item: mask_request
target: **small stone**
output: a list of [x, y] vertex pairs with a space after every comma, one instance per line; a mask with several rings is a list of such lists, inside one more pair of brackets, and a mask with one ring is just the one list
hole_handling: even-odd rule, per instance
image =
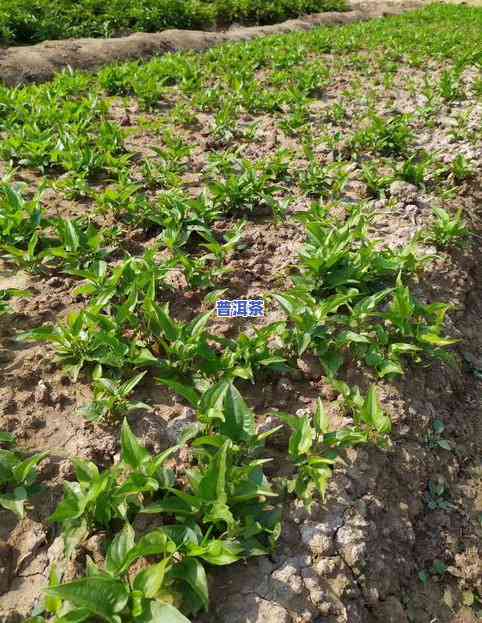
[[322, 367], [319, 358], [309, 355], [304, 355], [303, 357], [297, 360], [297, 365], [298, 367], [306, 378], [311, 380], [315, 380], [319, 379], [322, 375]]
[[329, 527], [319, 523], [311, 522], [305, 522], [300, 528], [301, 538], [302, 542], [315, 554], [322, 555], [331, 555], [334, 553], [333, 549], [334, 545], [333, 540], [333, 533], [329, 528]]
[[405, 203], [412, 203], [416, 200], [418, 191], [417, 187], [415, 185], [399, 180], [395, 180], [390, 186], [390, 196], [399, 200]]
[[34, 398], [35, 402], [40, 403], [49, 403], [49, 390], [47, 386], [43, 380], [40, 380], [37, 385], [34, 392]]
[[284, 377], [281, 377], [277, 384], [277, 390], [281, 392], [290, 393], [294, 391], [294, 388], [291, 382], [288, 378]]
[[63, 286], [65, 282], [61, 277], [57, 276], [54, 276], [47, 280], [46, 284], [50, 286], [55, 288]]
[[188, 407], [186, 407], [181, 415], [170, 420], [166, 428], [166, 435], [170, 443], [177, 444], [185, 430], [190, 426], [194, 424], [197, 420], [194, 410]]

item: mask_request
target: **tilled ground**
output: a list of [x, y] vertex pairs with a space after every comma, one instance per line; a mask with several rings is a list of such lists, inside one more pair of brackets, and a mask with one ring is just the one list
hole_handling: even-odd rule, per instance
[[[415, 67], [403, 57], [381, 77], [384, 52], [358, 50], [343, 54], [306, 54], [301, 63], [322, 62], [331, 74], [324, 90], [310, 99], [308, 124], [320, 165], [340, 164], [348, 179], [330, 205], [342, 223], [352, 205], [365, 201], [374, 216], [370, 234], [391, 249], [404, 246], [433, 221], [432, 207], [442, 206], [452, 214], [460, 208], [474, 235], [464, 247], [441, 250], [427, 244], [420, 250], [438, 254], [411, 285], [420, 300], [451, 302], [447, 333], [461, 341], [453, 348], [458, 362], [454, 368], [435, 361], [409, 365], [400, 381], [377, 381], [384, 409], [391, 416], [395, 429], [389, 449], [366, 448], [348, 450], [329, 486], [327, 498], [308, 511], [297, 501], [286, 502], [283, 533], [276, 554], [212, 572], [212, 611], [198, 622], [263, 623], [369, 623], [374, 622], [457, 623], [477, 621], [477, 598], [482, 596], [481, 528], [482, 498], [481, 474], [482, 266], [480, 254], [482, 179], [480, 78], [474, 66], [466, 68], [460, 78], [460, 98], [428, 100], [427, 81], [437, 86], [448, 64], [432, 57]], [[47, 520], [61, 498], [63, 480], [72, 478], [71, 456], [85, 457], [106, 468], [118, 457], [118, 427], [87, 423], [75, 412], [92, 397], [86, 376], [74, 383], [56, 362], [53, 348], [15, 341], [15, 333], [62, 320], [69, 311], [83, 307], [86, 299], [73, 293], [78, 281], [58, 273], [34, 276], [3, 262], [0, 286], [28, 289], [33, 296], [14, 302], [15, 313], [0, 320], [1, 344], [0, 429], [15, 433], [21, 447], [51, 452], [39, 471], [45, 490], [32, 500], [32, 508], [22, 521], [6, 511], [0, 511], [0, 622], [16, 623], [29, 615], [48, 579], [50, 565], [62, 558], [61, 536]], [[287, 289], [306, 234], [295, 216], [317, 198], [309, 196], [296, 175], [308, 167], [303, 133], [290, 116], [291, 132], [285, 122], [291, 112], [240, 114], [236, 132], [218, 138], [214, 114], [198, 111], [196, 126], [173, 128], [193, 148], [182, 175], [183, 190], [197, 197], [211, 179], [210, 156], [238, 147], [240, 155], [254, 163], [274, 156], [280, 150], [290, 150], [289, 173], [274, 194], [278, 202], [289, 200], [287, 212], [276, 221], [269, 210], [256, 210], [247, 225], [243, 241], [228, 262], [232, 271], [219, 282], [229, 298], [252, 298]], [[426, 181], [417, 185], [396, 179], [374, 196], [362, 167], [371, 163], [379, 175], [390, 175], [401, 159], [352, 152], [350, 138], [366, 125], [371, 112], [379, 115], [412, 114], [412, 151], [425, 150], [436, 162]], [[343, 425], [341, 397], [331, 388], [317, 359], [304, 357], [296, 374], [239, 384], [241, 392], [260, 416], [275, 409], [294, 413], [311, 408], [321, 394], [333, 421]], [[134, 97], [110, 98], [110, 118], [124, 130], [126, 148], [137, 155], [129, 175], [142, 184], [142, 164], [165, 145], [156, 125], [184, 98], [173, 89], [162, 112], [145, 113]], [[152, 413], [140, 412], [131, 417], [132, 428], [155, 452], [172, 444], [194, 413], [169, 391], [146, 379], [136, 391], [136, 397], [154, 407]], [[48, 214], [72, 218], [89, 213], [99, 228], [120, 227], [118, 252], [138, 255], [157, 244], [159, 231], [128, 227], [114, 215], [97, 212], [95, 196], [74, 201], [52, 183], [60, 179], [52, 174], [43, 200]], [[179, 275], [178, 288], [165, 294], [175, 318], [188, 319], [209, 308], [201, 292], [189, 288]], [[450, 165], [462, 154], [472, 172], [464, 181], [436, 181], [435, 168]], [[105, 534], [92, 535], [68, 570], [70, 576], [81, 570], [86, 553], [101, 561]], [[375, 377], [354, 360], [343, 369], [343, 379], [365, 391]], [[251, 319], [212, 320], [210, 331], [231, 337], [253, 325]], [[27, 166], [14, 171], [13, 180], [26, 182], [29, 194], [40, 186], [41, 175]], [[270, 450], [282, 467], [286, 440], [275, 437]], [[449, 449], [438, 446], [432, 423], [441, 420]], [[270, 305], [266, 318], [255, 321], [258, 327], [283, 317], [280, 310]], [[283, 78], [264, 68], [255, 76], [263, 85]], [[237, 219], [223, 219], [214, 225], [217, 232], [225, 231]], [[101, 179], [94, 187], [99, 196], [107, 185]], [[162, 191], [144, 189], [152, 201]], [[255, 123], [254, 138], [246, 138]]]

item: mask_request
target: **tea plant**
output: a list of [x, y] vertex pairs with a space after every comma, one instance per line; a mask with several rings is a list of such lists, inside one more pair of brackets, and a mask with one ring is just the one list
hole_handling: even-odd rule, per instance
[[87, 364], [100, 364], [115, 368], [122, 368], [127, 361], [130, 350], [130, 346], [119, 337], [117, 325], [106, 316], [86, 311], [70, 313], [64, 325], [53, 327], [44, 326], [21, 334], [18, 339], [46, 342], [50, 342], [56, 346], [58, 359], [72, 375], [73, 380], [77, 379], [82, 367]]
[[179, 448], [175, 446], [154, 457], [139, 442], [133, 434], [125, 418], [121, 433], [121, 457], [119, 463], [101, 472], [93, 462], [82, 459], [73, 459], [77, 481], [64, 483], [64, 497], [48, 520], [62, 525], [66, 557], [70, 557], [77, 545], [88, 535], [90, 530], [95, 527], [110, 527], [113, 523], [133, 518], [142, 507], [145, 499], [150, 499], [155, 491], [162, 487], [167, 487], [173, 483], [173, 474], [165, 470], [164, 463]]
[[450, 246], [461, 246], [466, 240], [470, 233], [462, 217], [462, 210], [460, 209], [453, 215], [441, 207], [434, 207], [433, 211], [435, 219], [430, 228], [422, 235], [425, 241], [434, 243], [441, 248], [446, 248]]
[[395, 116], [387, 120], [377, 115], [372, 115], [369, 125], [365, 128], [356, 132], [351, 141], [352, 148], [356, 151], [364, 149], [368, 149], [385, 156], [398, 156], [406, 154], [407, 150], [414, 138], [413, 132], [410, 127], [408, 117], [401, 115]]
[[145, 371], [126, 381], [122, 382], [116, 379], [104, 378], [102, 375], [102, 369], [99, 365], [92, 375], [93, 381], [94, 401], [79, 409], [78, 413], [86, 419], [90, 421], [98, 421], [104, 419], [115, 420], [126, 415], [129, 411], [141, 409], [150, 410], [149, 405], [139, 401], [133, 401], [129, 400], [129, 396], [145, 375]]
[[15, 436], [0, 430], [0, 506], [16, 514], [19, 518], [23, 518], [25, 513], [25, 505], [30, 497], [41, 490], [40, 486], [34, 483], [37, 477], [37, 466], [47, 457], [48, 452], [37, 453], [30, 456], [26, 453], [16, 448]]
[[366, 443], [370, 441], [380, 444], [384, 442], [391, 429], [390, 419], [383, 413], [374, 386], [372, 386], [365, 399], [353, 413], [354, 426], [331, 430], [330, 422], [321, 400], [317, 401], [313, 417], [307, 415], [297, 417], [282, 413], [278, 417], [295, 431], [290, 438], [288, 449], [296, 470], [295, 477], [287, 482], [288, 491], [293, 492], [308, 505], [312, 504], [315, 491], [324, 498], [340, 449]]

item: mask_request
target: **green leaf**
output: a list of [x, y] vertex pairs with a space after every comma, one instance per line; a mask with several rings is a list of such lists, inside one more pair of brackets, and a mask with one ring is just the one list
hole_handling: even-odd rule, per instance
[[128, 396], [132, 391], [135, 388], [145, 375], [148, 371], [144, 371], [123, 384], [119, 388], [120, 393], [124, 396]]
[[49, 341], [56, 335], [56, 331], [54, 327], [46, 326], [42, 327], [38, 327], [30, 331], [24, 332], [17, 335], [16, 339], [19, 341], [26, 341], [30, 340], [37, 341]]
[[211, 460], [210, 464], [203, 476], [199, 484], [199, 495], [206, 501], [217, 501], [221, 503], [225, 503], [227, 499], [226, 488], [227, 452], [232, 443], [230, 440], [226, 440], [222, 447]]
[[118, 574], [123, 572], [140, 557], [159, 555], [165, 556], [174, 553], [177, 549], [175, 544], [169, 536], [161, 529], [157, 529], [144, 535], [135, 546], [128, 552], [121, 569], [119, 569]]
[[46, 458], [49, 452], [43, 452], [34, 455], [15, 466], [12, 471], [15, 481], [19, 484], [24, 482], [31, 476], [36, 465]]
[[106, 570], [113, 575], [117, 575], [122, 568], [126, 560], [128, 553], [134, 548], [135, 542], [135, 534], [131, 525], [127, 522], [126, 522], [121, 532], [115, 536], [109, 547], [108, 547], [106, 559]]
[[24, 505], [27, 498], [27, 492], [24, 487], [17, 487], [12, 494], [8, 494], [0, 495], [0, 506], [16, 514], [20, 518], [24, 518]]
[[323, 405], [322, 399], [318, 398], [316, 404], [313, 421], [316, 433], [318, 434], [322, 433], [323, 434], [329, 432], [330, 426], [330, 422]]
[[69, 560], [76, 547], [89, 535], [86, 518], [82, 518], [80, 521], [63, 527], [62, 535], [64, 543], [64, 555], [67, 560]]
[[[62, 601], [59, 597], [55, 596], [50, 596], [46, 595], [44, 602], [44, 607], [50, 614], [55, 614], [59, 611], [62, 606]], [[56, 566], [53, 562], [49, 575], [49, 585], [52, 586], [59, 585], [61, 578], [59, 578], [57, 572]]]
[[97, 467], [93, 462], [82, 459], [77, 458], [73, 458], [72, 462], [74, 466], [77, 479], [80, 484], [89, 485], [94, 481], [99, 478], [99, 471]]
[[144, 446], [142, 446], [132, 432], [128, 424], [127, 419], [124, 418], [121, 431], [121, 452], [122, 460], [132, 468], [137, 469], [150, 458], [150, 455]]
[[158, 378], [157, 381], [162, 384], [168, 387], [181, 396], [187, 400], [192, 406], [196, 407], [199, 403], [200, 395], [194, 387], [186, 385], [171, 379]]
[[233, 542], [213, 539], [209, 541], [206, 546], [193, 544], [188, 549], [188, 556], [200, 557], [210, 564], [218, 566], [223, 566], [232, 564], [243, 558], [244, 548], [239, 542]]
[[69, 602], [75, 606], [85, 608], [93, 614], [97, 615], [110, 623], [116, 623], [115, 614], [120, 613], [125, 607], [129, 599], [129, 594], [125, 585], [120, 581], [102, 576], [95, 576], [91, 577], [87, 577], [68, 583], [54, 587], [50, 587], [45, 590], [47, 594]]
[[179, 332], [176, 325], [169, 315], [169, 309], [168, 304], [161, 306], [158, 305], [146, 298], [144, 304], [144, 309], [150, 324], [154, 324], [157, 332], [164, 334], [171, 343], [176, 340]]
[[248, 406], [235, 386], [231, 383], [229, 385], [223, 401], [225, 421], [219, 424], [219, 431], [235, 441], [245, 440], [255, 435], [255, 420], [253, 412]]
[[366, 398], [360, 412], [360, 416], [361, 420], [376, 429], [380, 433], [388, 433], [391, 429], [391, 422], [389, 417], [385, 415], [380, 405], [375, 386], [373, 384], [369, 390]]
[[309, 418], [306, 416], [298, 419], [299, 423], [295, 432], [291, 435], [288, 447], [288, 451], [292, 456], [296, 458], [306, 454], [310, 449], [313, 443], [314, 435], [314, 431], [311, 426]]
[[87, 496], [82, 493], [79, 483], [64, 482], [64, 498], [58, 505], [55, 511], [49, 518], [49, 523], [62, 523], [67, 520], [75, 519], [81, 516], [84, 511], [88, 501]]
[[143, 570], [137, 574], [134, 580], [133, 585], [134, 590], [138, 590], [142, 592], [146, 598], [154, 598], [162, 586], [166, 572], [170, 564], [170, 558], [165, 558], [164, 560]]
[[431, 345], [438, 346], [446, 346], [454, 344], [459, 342], [459, 339], [455, 339], [445, 338], [436, 334], [432, 333], [423, 333], [418, 336], [418, 339], [422, 341]]
[[189, 334], [194, 337], [197, 337], [204, 329], [206, 325], [213, 313], [213, 309], [203, 314], [194, 319], [194, 321], [190, 323], [189, 328]]
[[73, 610], [62, 616], [55, 619], [55, 623], [80, 623], [92, 617], [91, 613], [88, 609], [82, 608], [77, 608]]
[[63, 222], [66, 241], [67, 245], [71, 248], [68, 250], [77, 251], [80, 245], [79, 237], [76, 229], [72, 221], [68, 220], [64, 220]]
[[188, 516], [192, 515], [196, 512], [197, 508], [191, 505], [183, 500], [173, 496], [167, 496], [162, 501], [151, 504], [141, 509], [140, 513], [147, 514], [156, 514], [163, 513], [171, 515], [175, 515]]
[[382, 378], [390, 374], [394, 374], [403, 375], [403, 370], [402, 366], [398, 363], [393, 361], [387, 360], [383, 360], [383, 362], [378, 369], [378, 374], [380, 378]]
[[206, 612], [208, 610], [209, 598], [207, 578], [203, 565], [197, 560], [193, 558], [187, 558], [171, 569], [170, 574], [171, 576], [188, 584], [200, 600]]
[[0, 443], [12, 445], [15, 444], [15, 437], [9, 433], [4, 431], [0, 431]]
[[143, 611], [143, 613], [135, 619], [136, 623], [192, 623], [176, 608], [169, 604], [162, 604], [158, 601], [151, 601]]

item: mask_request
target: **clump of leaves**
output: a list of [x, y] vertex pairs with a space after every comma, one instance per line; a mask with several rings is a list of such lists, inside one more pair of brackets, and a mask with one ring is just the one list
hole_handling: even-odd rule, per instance
[[461, 208], [455, 214], [451, 214], [443, 208], [433, 207], [434, 220], [431, 226], [423, 235], [424, 240], [432, 243], [442, 248], [446, 248], [450, 246], [461, 246], [468, 236], [470, 232], [465, 223], [463, 218]]
[[87, 364], [97, 363], [115, 368], [121, 368], [126, 361], [130, 349], [128, 344], [122, 341], [118, 334], [118, 325], [109, 317], [87, 310], [79, 312], [72, 312], [67, 318], [65, 324], [54, 327], [45, 326], [37, 328], [19, 335], [18, 339], [49, 342], [56, 346], [58, 359], [72, 375], [73, 379], [76, 380], [83, 366]]
[[[190, 615], [208, 609], [209, 601], [208, 581], [205, 565], [225, 566], [244, 558], [243, 548], [235, 541], [226, 536], [215, 537], [208, 531], [204, 533], [195, 522], [185, 521], [163, 526], [137, 538], [128, 521], [108, 546], [104, 568], [100, 568], [88, 557], [85, 576], [63, 584], [55, 571], [51, 576], [44, 601], [43, 610], [54, 617], [47, 619], [50, 623], [56, 623], [65, 620], [85, 620], [93, 617], [114, 623], [141, 623], [159, 621], [167, 623], [190, 623], [183, 613]], [[133, 566], [140, 560], [151, 564], [143, 564], [140, 571]]]
[[208, 344], [209, 335], [206, 326], [212, 314], [212, 310], [203, 314], [186, 323], [177, 322], [170, 316], [168, 304], [159, 305], [150, 298], [146, 298], [144, 305], [145, 333], [152, 345], [152, 351], [161, 360], [152, 359], [166, 374], [175, 375], [182, 375], [190, 371], [191, 373], [199, 371], [205, 375], [213, 374], [219, 371], [221, 366], [220, 358], [214, 349]]
[[14, 436], [4, 431], [0, 431], [0, 506], [14, 513], [22, 519], [25, 512], [25, 504], [30, 497], [41, 490], [40, 486], [35, 484], [37, 476], [37, 465], [46, 458], [48, 452], [37, 453], [30, 456], [16, 448]]
[[275, 199], [274, 195], [278, 188], [272, 184], [270, 175], [258, 169], [256, 165], [247, 160], [243, 160], [233, 163], [231, 171], [225, 179], [212, 182], [209, 187], [214, 205], [219, 206], [224, 212], [236, 215], [241, 212], [249, 214], [254, 213], [261, 207], [275, 209]]
[[280, 528], [279, 510], [271, 504], [270, 498], [277, 497], [261, 468], [270, 459], [256, 459], [251, 456], [246, 446], [238, 445], [222, 434], [197, 437], [192, 443], [194, 466], [186, 470], [185, 475], [187, 486], [185, 490], [170, 487], [165, 496], [144, 508], [141, 513], [177, 515], [197, 523], [204, 529], [210, 528], [211, 534], [224, 535], [236, 540], [238, 544], [247, 555], [255, 555], [268, 552], [278, 537]]
[[127, 415], [130, 411], [140, 409], [151, 410], [151, 407], [143, 402], [130, 400], [129, 397], [135, 388], [146, 374], [145, 371], [128, 380], [123, 382], [115, 379], [106, 378], [102, 376], [102, 366], [97, 366], [93, 373], [94, 393], [94, 397], [93, 401], [80, 409], [78, 413], [88, 420], [93, 421], [105, 420], [114, 421]]
[[223, 357], [224, 367], [226, 371], [234, 376], [254, 381], [254, 374], [260, 370], [284, 372], [288, 369], [286, 357], [282, 353], [280, 348], [270, 347], [270, 340], [281, 336], [285, 330], [285, 322], [276, 322], [254, 331], [254, 335], [240, 334], [236, 340], [223, 338], [216, 339], [225, 349]]
[[442, 420], [436, 419], [432, 425], [432, 429], [428, 431], [425, 437], [425, 443], [431, 448], [439, 448], [444, 449], [450, 451], [452, 450], [452, 446], [449, 440], [448, 440], [442, 436], [445, 430], [445, 426]]
[[306, 415], [299, 417], [286, 414], [279, 414], [279, 418], [294, 430], [289, 442], [289, 452], [296, 470], [295, 477], [287, 482], [288, 491], [295, 493], [307, 506], [311, 505], [315, 494], [319, 494], [323, 499], [341, 449], [371, 442], [383, 444], [392, 427], [389, 417], [385, 415], [380, 405], [375, 387], [372, 386], [364, 400], [358, 395], [351, 408], [355, 426], [332, 430], [330, 421], [324, 409], [322, 401], [318, 399], [313, 416]]
[[5, 289], [0, 289], [0, 316], [4, 315], [12, 311], [8, 303], [9, 300], [16, 297], [20, 297], [24, 298], [32, 295], [29, 291], [12, 288]]
[[384, 156], [400, 156], [405, 154], [413, 139], [414, 135], [409, 124], [409, 118], [405, 115], [397, 115], [387, 120], [377, 115], [373, 115], [369, 125], [355, 133], [351, 140], [351, 145], [354, 150], [359, 151], [365, 149], [370, 149]]
[[72, 482], [68, 481], [64, 482], [64, 497], [48, 520], [62, 525], [66, 556], [69, 557], [78, 543], [95, 527], [109, 528], [116, 522], [131, 519], [142, 507], [144, 499], [150, 499], [155, 491], [161, 487], [173, 484], [173, 474], [164, 469], [164, 463], [180, 446], [174, 446], [156, 456], [152, 456], [133, 434], [125, 418], [121, 433], [121, 455], [119, 463], [101, 472], [93, 462], [77, 458], [72, 460], [77, 481]]

